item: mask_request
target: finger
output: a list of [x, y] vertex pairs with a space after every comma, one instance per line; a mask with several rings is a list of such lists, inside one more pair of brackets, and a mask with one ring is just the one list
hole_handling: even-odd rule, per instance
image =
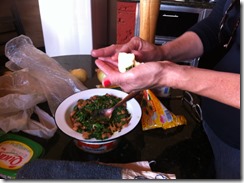
[[103, 61], [106, 62], [111, 63], [113, 65], [118, 66], [118, 64], [117, 60], [112, 59], [114, 58], [108, 57], [98, 57], [98, 59]]
[[101, 60], [96, 60], [95, 62], [99, 69], [101, 69], [106, 76], [103, 80], [102, 83], [102, 84], [104, 87], [108, 87], [112, 85], [118, 85], [117, 82], [117, 78], [119, 78], [119, 74], [120, 74], [117, 68], [117, 66], [115, 66], [107, 62], [105, 62]]
[[133, 50], [132, 52], [135, 56], [136, 61], [142, 62], [146, 60], [142, 58], [144, 58], [142, 52], [141, 51]]
[[113, 65], [113, 66], [118, 68], [118, 62], [113, 60], [109, 57], [100, 57], [96, 60], [100, 60], [99, 63], [101, 61], [105, 63], [103, 64], [108, 64]]
[[106, 75], [113, 74], [116, 70], [118, 73], [118, 69], [117, 66], [114, 65], [108, 62], [105, 62], [101, 60], [97, 59], [96, 61], [95, 59], [95, 63], [99, 69], [101, 69], [105, 74]]
[[114, 55], [121, 46], [119, 45], [110, 45], [110, 46], [98, 49], [94, 49], [91, 51], [91, 55], [94, 57], [110, 57]]

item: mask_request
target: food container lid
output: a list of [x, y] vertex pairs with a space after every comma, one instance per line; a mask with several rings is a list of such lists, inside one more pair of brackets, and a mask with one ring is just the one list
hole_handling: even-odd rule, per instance
[[32, 160], [35, 159], [40, 156], [43, 152], [43, 147], [39, 144], [30, 139], [27, 138], [19, 135], [8, 133], [7, 133], [3, 135], [1, 133], [0, 138], [0, 176], [7, 179], [15, 179], [18, 169], [19, 169], [27, 163]]

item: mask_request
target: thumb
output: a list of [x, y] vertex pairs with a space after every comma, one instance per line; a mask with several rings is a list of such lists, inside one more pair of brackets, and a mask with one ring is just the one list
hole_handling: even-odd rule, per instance
[[103, 79], [102, 84], [104, 87], [121, 87], [120, 84], [121, 84], [120, 82], [121, 76], [116, 74], [114, 74], [110, 76], [107, 76]]
[[111, 86], [111, 82], [109, 78], [104, 78], [102, 82], [102, 84], [104, 87], [108, 87]]

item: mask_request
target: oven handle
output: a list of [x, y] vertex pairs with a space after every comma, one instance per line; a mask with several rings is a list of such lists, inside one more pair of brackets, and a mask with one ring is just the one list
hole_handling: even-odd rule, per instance
[[164, 14], [161, 16], [165, 17], [178, 18], [180, 16], [176, 15]]

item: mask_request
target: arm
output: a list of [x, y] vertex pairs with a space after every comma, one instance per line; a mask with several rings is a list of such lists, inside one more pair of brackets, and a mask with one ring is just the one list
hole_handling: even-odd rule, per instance
[[171, 74], [176, 76], [172, 85], [172, 87], [179, 88], [185, 90], [190, 91], [199, 95], [207, 97], [217, 101], [231, 106], [240, 109], [240, 74], [224, 72], [215, 71], [186, 66], [184, 67], [180, 67], [171, 72], [179, 72], [176, 74]]
[[145, 89], [158, 87], [167, 86], [177, 89], [186, 90], [212, 99], [240, 109], [240, 74], [231, 73], [215, 71], [204, 69], [188, 66], [184, 66], [176, 64], [172, 62], [167, 61], [149, 62], [135, 67], [124, 73], [119, 73], [117, 68], [109, 66], [106, 62], [100, 60], [96, 60], [97, 66], [102, 69], [107, 76], [104, 81], [106, 83], [108, 80], [111, 85], [119, 85], [124, 91], [129, 92], [133, 90], [141, 90]]
[[[166, 44], [161, 46], [150, 45], [150, 44], [138, 38], [134, 38], [128, 43], [119, 47], [115, 46], [93, 51], [93, 56], [97, 57], [104, 56], [112, 56], [107, 53], [114, 54], [119, 51], [132, 52], [139, 58], [151, 61], [133, 68], [125, 73], [119, 73], [116, 67], [112, 67], [106, 63], [106, 59], [101, 60], [101, 59], [96, 60], [96, 64], [107, 76], [102, 84], [109, 83], [115, 85], [119, 85], [122, 89], [128, 92], [134, 90], [141, 90], [151, 88], [166, 86], [178, 89], [191, 91], [192, 92], [212, 99], [237, 108], [240, 108], [240, 74], [236, 74], [228, 72], [213, 71], [187, 66], [178, 65], [172, 62], [158, 60], [182, 61], [201, 56], [204, 52], [213, 50], [219, 46], [217, 38], [219, 23], [225, 1], [220, 1], [219, 5], [211, 16], [192, 28], [192, 29], [181, 36]], [[216, 25], [214, 31], [212, 31], [212, 25]], [[117, 60], [115, 56], [113, 60]]]
[[203, 45], [200, 39], [196, 33], [190, 31], [185, 33], [179, 37], [161, 46], [162, 54], [162, 56], [160, 60], [170, 60], [175, 62], [180, 61], [182, 61], [199, 57], [200, 56], [203, 54]]
[[134, 37], [127, 43], [123, 45], [118, 44], [114, 44], [110, 46], [100, 49], [92, 50], [91, 55], [105, 61], [112, 62], [117, 62], [118, 58], [118, 53], [121, 52], [134, 53], [137, 61], [143, 62], [152, 61], [152, 60], [156, 61], [163, 60], [182, 61], [189, 59], [195, 58], [199, 56], [203, 53], [203, 46], [201, 41], [197, 34], [193, 32], [187, 32], [178, 38], [171, 41], [164, 45], [160, 46], [155, 45], [147, 42], [138, 37]]
[[219, 45], [218, 39], [219, 25], [223, 15], [223, 10], [226, 0], [222, 0], [217, 3], [209, 16], [196, 24], [189, 29], [189, 30], [179, 37], [168, 43], [162, 46], [161, 47], [164, 57], [161, 58], [161, 60], [165, 60], [182, 61], [199, 57], [203, 55], [203, 53], [209, 53], [219, 48], [222, 45]]

